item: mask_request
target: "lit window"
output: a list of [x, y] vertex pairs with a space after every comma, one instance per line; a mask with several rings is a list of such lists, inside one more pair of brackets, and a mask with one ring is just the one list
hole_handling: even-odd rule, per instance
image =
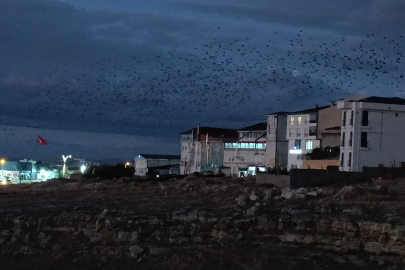
[[294, 125], [294, 117], [291, 117], [290, 120], [290, 125]]
[[298, 120], [297, 121], [299, 125], [300, 125], [302, 121], [302, 117], [298, 117]]
[[306, 149], [309, 150], [313, 149], [312, 140], [306, 140]]

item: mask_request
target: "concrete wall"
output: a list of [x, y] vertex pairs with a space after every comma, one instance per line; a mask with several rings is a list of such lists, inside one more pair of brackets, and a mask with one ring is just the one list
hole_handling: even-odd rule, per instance
[[288, 163], [288, 140], [286, 139], [287, 121], [287, 115], [268, 115], [267, 123], [268, 131], [267, 129], [266, 148], [266, 159], [265, 166], [270, 168], [274, 168], [276, 166], [286, 168]]
[[290, 185], [290, 176], [288, 175], [281, 175], [262, 173], [257, 173], [256, 176], [256, 184], [270, 184], [274, 185], [278, 187], [289, 187]]
[[335, 105], [319, 111], [318, 114], [318, 132], [321, 133], [325, 131], [328, 128], [336, 127], [341, 126], [342, 116], [342, 109], [338, 109], [336, 105]]
[[338, 166], [340, 165], [340, 161], [338, 160], [303, 160], [302, 163], [302, 169], [309, 169], [326, 170], [328, 166]]
[[[401, 162], [405, 161], [405, 144], [402, 143], [405, 136], [405, 128], [402, 124], [405, 120], [405, 106], [385, 104], [365, 104], [356, 102], [344, 103], [347, 115], [350, 117], [351, 111], [354, 110], [354, 121], [353, 126], [347, 121], [346, 126], [342, 128], [342, 133], [345, 132], [345, 145], [341, 147], [341, 152], [344, 156], [344, 164], [340, 169], [344, 171], [362, 171], [364, 167], [376, 167], [382, 164], [387, 167], [395, 166], [399, 167]], [[368, 126], [362, 127], [362, 115], [363, 109], [367, 109], [369, 113], [368, 118]], [[368, 144], [366, 148], [361, 147], [361, 133], [366, 131], [367, 135]], [[353, 132], [353, 139], [352, 146], [349, 145], [350, 132]], [[349, 168], [349, 156], [350, 152], [352, 156], [351, 166]]]
[[338, 133], [330, 133], [322, 134], [321, 145], [322, 148], [329, 147], [336, 147], [340, 146], [341, 138], [341, 136], [340, 132]]

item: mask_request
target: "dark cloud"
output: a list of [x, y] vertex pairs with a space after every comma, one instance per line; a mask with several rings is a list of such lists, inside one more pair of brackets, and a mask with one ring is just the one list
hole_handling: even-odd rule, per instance
[[[78, 1], [0, 0], [0, 79], [1, 108], [0, 123], [5, 126], [94, 134], [120, 134], [133, 136], [136, 141], [150, 136], [160, 139], [164, 144], [147, 144], [150, 151], [137, 145], [130, 149], [135, 155], [141, 151], [168, 154], [177, 149], [178, 133], [197, 125], [203, 125], [239, 128], [263, 120], [266, 113], [282, 110], [299, 110], [353, 94], [402, 95], [403, 76], [403, 38], [399, 36], [404, 20], [400, 14], [405, 9], [401, 1], [298, 1], [244, 1], [240, 0], [212, 1], [168, 1], [146, 2], [121, 0], [113, 1]], [[107, 145], [96, 154], [109, 156], [122, 150]], [[23, 154], [26, 141], [14, 149]], [[96, 146], [88, 143], [86, 151]], [[78, 152], [83, 145], [75, 146]]]

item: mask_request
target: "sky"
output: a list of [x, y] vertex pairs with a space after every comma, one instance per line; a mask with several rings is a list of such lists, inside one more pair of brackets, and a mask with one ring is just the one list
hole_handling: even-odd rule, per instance
[[[277, 111], [295, 111], [329, 103], [352, 95], [404, 97], [404, 57], [405, 2], [401, 0], [338, 1], [330, 0], [250, 0], [151, 0], [147, 1], [129, 0], [0, 0], [0, 156], [44, 159], [69, 154], [86, 158], [114, 158], [131, 159], [141, 153], [164, 154], [180, 154], [179, 134], [198, 125], [238, 129], [263, 121], [266, 114]], [[48, 142], [48, 147], [37, 145], [38, 134]]]

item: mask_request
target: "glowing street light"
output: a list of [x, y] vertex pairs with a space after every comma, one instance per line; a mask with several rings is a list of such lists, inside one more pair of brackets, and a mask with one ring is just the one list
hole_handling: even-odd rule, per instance
[[72, 158], [72, 156], [70, 155], [66, 156], [62, 155], [62, 157], [64, 162], [63, 169], [63, 177], [65, 177], [66, 162], [66, 161], [68, 158]]
[[130, 166], [132, 164], [130, 162], [126, 162], [125, 167], [126, 168]]
[[6, 162], [6, 160], [5, 159], [1, 159], [0, 161], [2, 168], [2, 180], [3, 184], [6, 184], [6, 182], [4, 178], [4, 173], [3, 169], [4, 165]]
[[84, 165], [82, 165], [80, 169], [82, 174], [84, 174], [85, 169], [86, 171], [86, 166]]

